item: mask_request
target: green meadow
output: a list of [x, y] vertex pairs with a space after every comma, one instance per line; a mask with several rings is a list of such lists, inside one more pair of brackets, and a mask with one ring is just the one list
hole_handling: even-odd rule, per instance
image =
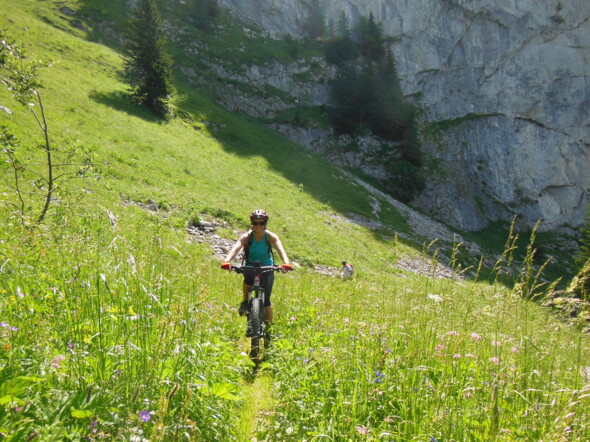
[[[3, 157], [0, 173], [0, 440], [250, 441], [355, 440], [483, 441], [506, 440], [582, 441], [590, 439], [590, 340], [582, 325], [535, 302], [552, 288], [553, 275], [567, 276], [562, 267], [551, 267], [551, 279], [544, 284], [524, 243], [516, 260], [504, 249], [509, 226], [474, 235], [497, 265], [478, 270], [479, 257], [453, 252], [453, 244], [425, 246], [432, 239], [416, 236], [410, 222], [391, 204], [350, 180], [350, 175], [264, 126], [260, 121], [229, 112], [215, 104], [207, 90], [176, 80], [175, 117], [164, 122], [130, 103], [120, 73], [123, 61], [117, 47], [99, 43], [99, 29], [72, 27], [72, 18], [59, 11], [64, 6], [101, 17], [124, 14], [117, 2], [0, 0], [0, 25], [25, 49], [30, 61], [43, 60], [38, 76], [56, 162], [93, 163], [84, 174], [63, 177], [43, 223], [34, 222], [43, 201], [34, 193], [23, 193], [26, 216], [20, 216], [11, 165]], [[258, 367], [249, 359], [244, 320], [237, 315], [242, 277], [220, 270], [220, 258], [186, 229], [214, 220], [220, 240], [233, 240], [248, 228], [248, 213], [262, 207], [271, 215], [269, 228], [279, 235], [297, 270], [276, 276], [273, 294], [275, 317], [272, 343]], [[15, 155], [32, 170], [43, 172], [42, 134], [33, 115], [1, 87], [0, 94], [0, 124], [16, 136]], [[460, 271], [473, 266], [462, 278], [444, 278], [400, 270], [395, 264], [404, 257], [435, 261]], [[338, 267], [342, 258], [354, 263], [356, 276], [349, 282], [317, 272], [316, 266]], [[346, 220], [357, 214], [382, 224], [377, 231]], [[371, 210], [375, 199], [382, 205], [378, 218]]]

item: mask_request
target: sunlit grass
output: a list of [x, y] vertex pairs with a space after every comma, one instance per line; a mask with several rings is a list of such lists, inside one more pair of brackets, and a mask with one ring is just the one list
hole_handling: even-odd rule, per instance
[[[364, 190], [350, 185], [339, 170], [253, 121], [229, 114], [190, 89], [183, 89], [176, 104], [187, 116], [163, 123], [125, 101], [125, 86], [116, 75], [121, 58], [106, 47], [80, 40], [80, 33], [57, 30], [38, 17], [56, 19], [56, 2], [22, 2], [30, 12], [26, 14], [13, 5], [0, 11], [18, 40], [27, 41], [27, 50], [53, 63], [40, 71], [53, 140], [59, 146], [82, 145], [90, 151], [96, 168], [88, 177], [67, 182], [52, 206], [45, 225], [22, 222], [5, 203], [0, 214], [0, 434], [15, 439], [51, 440], [93, 438], [136, 440], [249, 440], [251, 436], [271, 440], [359, 440], [389, 438], [396, 440], [589, 439], [589, 338], [520, 295], [535, 285], [533, 271], [515, 291], [503, 285], [421, 277], [392, 268], [398, 257], [431, 249], [396, 241], [395, 232], [411, 233], [411, 226], [388, 204], [381, 200], [383, 229], [377, 232], [344, 220], [343, 215], [354, 213], [371, 217], [370, 199]], [[208, 245], [195, 243], [186, 233], [186, 225], [207, 214], [227, 223], [218, 233], [231, 240], [247, 225], [247, 213], [260, 206], [271, 212], [271, 230], [279, 232], [290, 256], [303, 266], [289, 275], [277, 275], [273, 300], [275, 307], [274, 341], [257, 373], [244, 351], [245, 322], [235, 314], [240, 295], [240, 276], [222, 272]], [[0, 100], [15, 111], [0, 118], [21, 138], [23, 160], [35, 161], [36, 125], [22, 109], [15, 108], [2, 88]], [[346, 282], [311, 271], [313, 265], [337, 266], [342, 258], [353, 262], [358, 276]], [[4, 176], [1, 189], [4, 203], [14, 197]], [[520, 264], [511, 263], [513, 274], [520, 275]], [[153, 199], [158, 211], [144, 208]]]
[[405, 281], [392, 290], [390, 285], [369, 288], [363, 280], [355, 283], [327, 282], [315, 277], [316, 295], [306, 293], [288, 293], [283, 302], [285, 313], [281, 318], [282, 339], [275, 343], [272, 359], [277, 388], [282, 401], [277, 409], [275, 422], [266, 435], [274, 440], [326, 437], [335, 440], [354, 438], [379, 439], [386, 436], [402, 440], [425, 438], [460, 440], [487, 440], [498, 438], [552, 439], [566, 437], [585, 439], [590, 433], [587, 421], [590, 393], [584, 373], [589, 342], [535, 305], [524, 302], [507, 289], [473, 284], [460, 285], [447, 281]]

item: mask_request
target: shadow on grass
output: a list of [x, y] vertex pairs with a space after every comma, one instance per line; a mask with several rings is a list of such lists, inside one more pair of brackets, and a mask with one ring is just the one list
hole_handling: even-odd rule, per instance
[[[263, 156], [273, 169], [319, 201], [345, 216], [356, 214], [370, 217], [372, 212], [371, 202], [365, 191], [347, 183], [340, 169], [324, 159], [262, 124], [259, 120], [242, 115], [220, 110], [212, 111], [218, 115], [211, 117], [218, 126], [213, 135], [224, 147], [227, 151], [243, 157], [254, 156]], [[77, 7], [73, 17], [83, 21], [91, 31], [87, 39], [109, 46], [117, 51], [121, 51], [121, 37], [129, 17], [130, 9], [121, 3], [110, 2], [107, 8], [102, 0], [82, 0]], [[92, 92], [89, 97], [98, 103], [150, 122], [161, 122], [159, 118], [146, 109], [134, 104], [128, 94], [120, 92]], [[193, 119], [198, 120], [196, 115], [203, 112], [195, 103], [203, 105], [203, 101], [195, 93], [195, 84], [178, 71], [174, 73], [174, 85], [179, 95], [186, 98], [185, 104], [177, 104], [177, 111], [190, 115]], [[183, 55], [182, 63], [198, 70], [199, 58], [187, 53], [179, 42], [170, 42], [170, 51]], [[408, 233], [412, 231], [399, 214], [381, 214], [380, 221]], [[207, 85], [198, 85], [201, 94], [209, 95], [208, 89], [214, 90], [225, 85]], [[175, 18], [173, 8], [164, 8], [160, 11], [164, 17]], [[379, 234], [374, 234], [379, 241], [387, 241]], [[209, 72], [202, 72], [206, 79]], [[224, 83], [224, 79], [217, 80]]]
[[155, 123], [161, 122], [165, 120], [151, 112], [151, 111], [133, 102], [132, 98], [129, 94], [117, 91], [116, 92], [103, 93], [94, 91], [89, 94], [89, 98], [98, 103], [118, 111], [124, 112], [131, 116], [140, 118], [148, 122]]
[[[318, 155], [312, 153], [264, 125], [257, 119], [224, 111], [213, 111], [210, 117], [218, 123], [212, 134], [227, 151], [243, 157], [262, 156], [268, 161], [269, 166], [318, 201], [330, 207], [335, 211], [354, 221], [355, 214], [374, 219], [371, 198], [366, 191], [351, 185], [347, 179], [337, 179], [343, 177], [341, 170]], [[89, 35], [89, 39], [109, 46], [117, 51], [121, 51], [121, 36], [125, 28], [130, 9], [121, 3], [114, 2], [106, 9], [102, 0], [82, 0], [75, 16], [89, 23], [95, 31]], [[203, 112], [204, 101], [196, 95], [213, 95], [216, 89], [223, 88], [223, 84], [197, 85], [189, 78], [176, 70], [174, 83], [179, 93], [188, 99], [177, 107], [180, 111], [198, 121], [196, 115]], [[89, 95], [96, 102], [150, 122], [163, 121], [148, 110], [133, 103], [128, 94], [120, 92], [96, 93]], [[370, 229], [377, 240], [383, 243], [390, 243], [396, 231], [413, 235], [413, 230], [402, 215], [391, 209], [389, 213], [381, 213], [378, 220], [386, 227], [382, 229]], [[186, 53], [181, 42], [171, 42], [170, 47], [174, 53], [184, 56], [182, 63], [198, 70], [199, 60]], [[478, 243], [489, 238], [505, 238], [504, 231], [488, 231], [476, 238]], [[384, 191], [376, 181], [358, 171], [348, 171], [379, 190]], [[422, 239], [410, 240], [399, 238], [400, 242], [419, 251]], [[477, 266], [477, 260], [465, 258], [464, 267]], [[495, 280], [494, 276], [483, 271], [479, 279]], [[448, 258], [438, 257], [439, 264], [449, 265]], [[492, 247], [500, 253], [503, 243]], [[164, 15], [169, 14], [171, 10], [163, 8]], [[199, 94], [194, 93], [196, 86], [201, 90]], [[562, 269], [558, 269], [554, 274], [559, 274]], [[208, 72], [202, 72], [206, 79]], [[222, 83], [228, 80], [216, 79]], [[355, 224], [363, 225], [362, 221]]]

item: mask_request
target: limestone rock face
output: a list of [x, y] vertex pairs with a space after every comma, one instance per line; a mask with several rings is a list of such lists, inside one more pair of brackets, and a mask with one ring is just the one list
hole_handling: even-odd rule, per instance
[[[326, 16], [337, 22], [342, 10], [352, 23], [361, 16], [373, 15], [386, 34], [395, 38], [392, 45], [403, 92], [424, 110], [422, 125], [423, 150], [428, 158], [427, 188], [413, 204], [450, 224], [464, 230], [480, 229], [493, 220], [509, 220], [517, 214], [523, 227], [530, 227], [543, 218], [540, 230], [553, 230], [582, 224], [590, 195], [590, 2], [586, 0], [497, 0], [493, 2], [481, 0], [320, 0]], [[229, 8], [238, 16], [262, 27], [272, 36], [301, 36], [310, 12], [308, 0], [219, 0], [220, 4]], [[320, 87], [306, 92], [310, 102], [321, 102], [326, 96]]]

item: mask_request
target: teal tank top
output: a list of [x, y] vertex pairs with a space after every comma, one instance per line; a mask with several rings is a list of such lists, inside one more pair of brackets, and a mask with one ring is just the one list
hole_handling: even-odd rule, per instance
[[252, 243], [249, 248], [249, 255], [247, 261], [248, 264], [252, 264], [256, 261], [260, 261], [262, 266], [269, 266], [274, 264], [273, 257], [271, 251], [269, 251], [266, 239], [267, 233], [265, 232], [263, 237], [260, 241], [256, 241], [255, 235], [252, 238]]

